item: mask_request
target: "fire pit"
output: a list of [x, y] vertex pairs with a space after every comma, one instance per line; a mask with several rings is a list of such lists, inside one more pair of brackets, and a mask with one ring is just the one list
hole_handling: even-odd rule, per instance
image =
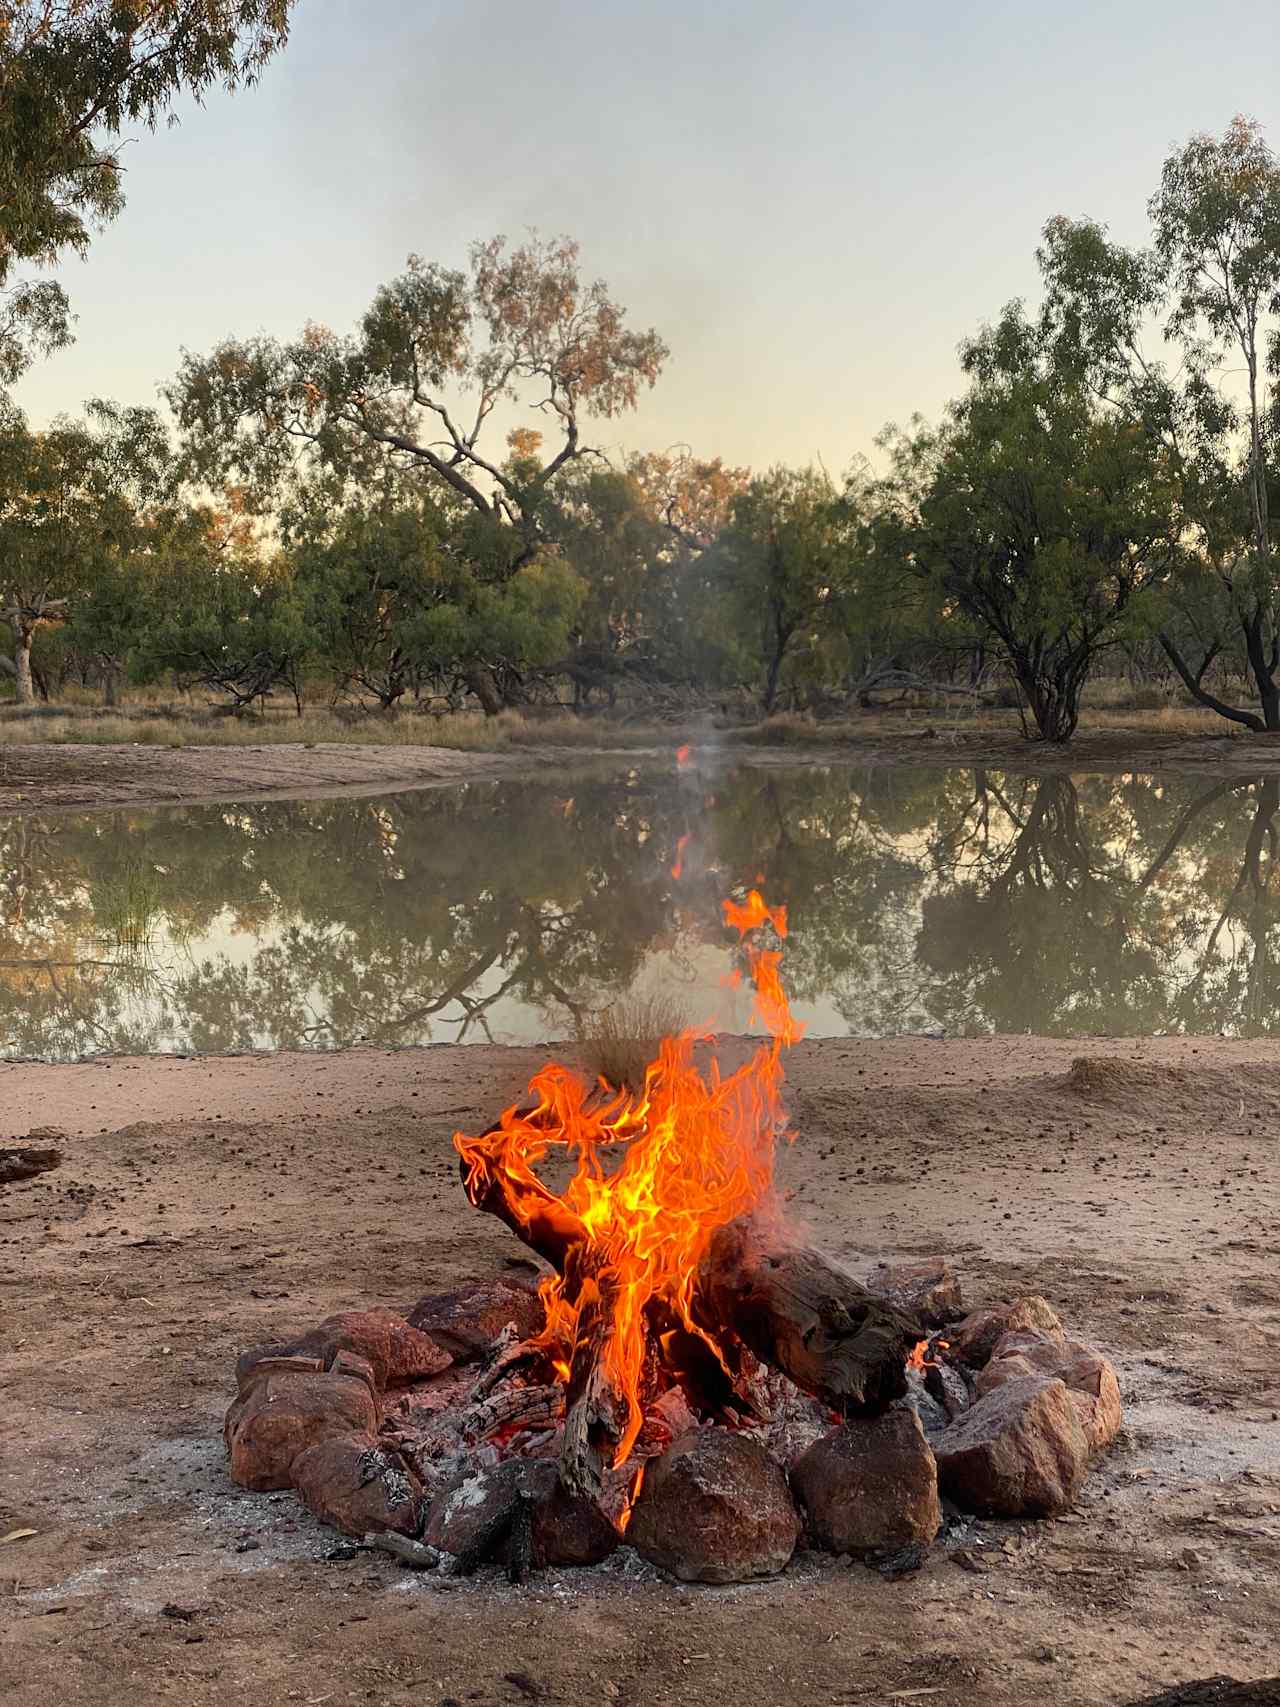
[[984, 1516], [1049, 1516], [1072, 1503], [1088, 1462], [1119, 1430], [1121, 1402], [1113, 1369], [1099, 1353], [1069, 1338], [1045, 1300], [1020, 1299], [965, 1314], [958, 1280], [946, 1260], [879, 1268], [861, 1281], [797, 1239], [774, 1192], [775, 1144], [789, 1133], [782, 1105], [783, 1053], [799, 1034], [778, 977], [787, 919], [754, 891], [724, 907], [725, 925], [737, 931], [767, 1038], [735, 1072], [700, 1062], [696, 1033], [664, 1038], [639, 1090], [611, 1088], [551, 1063], [531, 1080], [529, 1099], [479, 1136], [455, 1135], [464, 1189], [473, 1206], [498, 1216], [545, 1265], [540, 1281], [504, 1278], [425, 1298], [409, 1309], [348, 1312], [294, 1338], [244, 1353], [224, 1430], [234, 1480], [251, 1489], [294, 1487], [319, 1518], [420, 1566], [466, 1573], [497, 1559], [517, 1581], [534, 1567], [595, 1564], [624, 1544], [684, 1581], [734, 1582], [784, 1570], [799, 1542], [911, 1568], [942, 1527], [942, 1498]]

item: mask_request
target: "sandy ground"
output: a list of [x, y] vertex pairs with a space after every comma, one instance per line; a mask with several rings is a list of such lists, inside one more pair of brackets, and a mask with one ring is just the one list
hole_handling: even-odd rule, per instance
[[556, 771], [571, 763], [579, 767], [602, 755], [595, 750], [546, 745], [498, 752], [463, 751], [439, 747], [335, 743], [171, 748], [156, 745], [34, 744], [0, 745], [0, 813], [207, 800], [231, 801], [249, 798], [383, 793], [487, 777], [524, 777], [537, 770]]
[[464, 1206], [448, 1140], [516, 1094], [538, 1054], [478, 1047], [255, 1058], [112, 1060], [68, 1067], [0, 1066], [7, 1137], [52, 1124], [67, 1133], [61, 1170], [0, 1191], [0, 1536], [28, 1526], [36, 1535], [0, 1545], [0, 1694], [7, 1707], [48, 1707], [49, 1702], [311, 1703], [788, 1703], [1121, 1703], [1193, 1677], [1280, 1673], [1280, 1174], [1280, 1045], [1168, 1040], [1127, 1043], [992, 1040], [802, 1043], [790, 1059], [791, 1104], [802, 1137], [784, 1159], [784, 1182], [813, 1238], [856, 1266], [893, 1253], [954, 1253], [973, 1302], [1037, 1289], [1118, 1361], [1127, 1403], [1127, 1431], [1069, 1516], [1051, 1524], [974, 1526], [986, 1572], [973, 1575], [938, 1555], [917, 1578], [888, 1583], [864, 1568], [804, 1555], [781, 1580], [733, 1589], [683, 1589], [635, 1567], [548, 1573], [521, 1591], [487, 1576], [456, 1586], [430, 1584], [378, 1556], [327, 1559], [336, 1542], [290, 1495], [247, 1496], [227, 1481], [219, 1435], [236, 1350], [346, 1307], [408, 1300], [462, 1278], [495, 1272], [516, 1249], [501, 1227]]
[[[191, 801], [383, 792], [490, 777], [526, 777], [532, 772], [556, 773], [571, 765], [576, 771], [600, 761], [643, 763], [668, 759], [682, 736], [673, 730], [665, 745], [609, 748], [607, 725], [601, 725], [601, 746], [527, 743], [492, 753], [410, 745], [282, 744], [169, 748], [157, 746], [37, 743], [0, 745], [0, 813]], [[1082, 734], [1067, 748], [1050, 747], [997, 731], [960, 732], [922, 723], [825, 744], [809, 740], [775, 747], [694, 730], [689, 737], [697, 746], [710, 742], [739, 763], [761, 765], [847, 764], [870, 767], [980, 765], [1009, 770], [1121, 771], [1170, 769], [1187, 773], [1250, 775], [1280, 769], [1280, 737], [1249, 734], [1193, 737], [1126, 730]]]

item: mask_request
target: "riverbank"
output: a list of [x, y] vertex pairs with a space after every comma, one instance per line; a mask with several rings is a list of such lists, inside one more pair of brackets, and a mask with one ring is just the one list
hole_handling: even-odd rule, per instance
[[227, 1482], [218, 1432], [236, 1350], [342, 1308], [406, 1299], [500, 1267], [519, 1250], [502, 1228], [464, 1203], [449, 1135], [478, 1127], [517, 1094], [542, 1053], [486, 1047], [0, 1066], [10, 1133], [60, 1128], [61, 1168], [0, 1192], [0, 1381], [6, 1396], [0, 1532], [37, 1531], [0, 1549], [0, 1666], [11, 1703], [165, 1701], [467, 1700], [607, 1703], [906, 1700], [1008, 1707], [1047, 1696], [1066, 1707], [1128, 1702], [1190, 1677], [1271, 1675], [1280, 1609], [1280, 1184], [1274, 1135], [1280, 1122], [1280, 1044], [1191, 1039], [1061, 1041], [999, 1038], [800, 1043], [787, 1062], [797, 1144], [782, 1157], [782, 1183], [811, 1238], [857, 1269], [889, 1254], [953, 1253], [973, 1302], [1037, 1290], [1118, 1361], [1126, 1394], [1127, 1432], [1067, 1519], [1042, 1525], [983, 1524], [980, 1575], [937, 1559], [905, 1582], [810, 1557], [779, 1581], [730, 1590], [692, 1590], [609, 1572], [551, 1573], [519, 1592], [490, 1579], [438, 1590], [379, 1558], [327, 1559], [336, 1541], [288, 1496], [245, 1496]]
[[698, 759], [766, 767], [845, 765], [872, 769], [910, 767], [980, 767], [1015, 772], [1153, 772], [1244, 776], [1280, 772], [1280, 737], [1244, 733], [1191, 735], [1129, 728], [1086, 732], [1064, 749], [1024, 741], [1016, 730], [993, 728], [964, 731], [926, 723], [899, 723], [888, 731], [838, 734], [817, 725], [783, 737], [778, 730], [717, 731], [704, 727], [647, 732], [644, 742], [610, 744], [610, 725], [598, 724], [599, 744], [583, 738], [571, 744], [533, 738], [491, 750], [410, 744], [288, 743], [166, 747], [157, 745], [42, 742], [0, 744], [0, 812], [8, 813], [174, 803], [388, 792], [484, 779], [518, 778], [670, 762], [677, 747], [688, 743]]

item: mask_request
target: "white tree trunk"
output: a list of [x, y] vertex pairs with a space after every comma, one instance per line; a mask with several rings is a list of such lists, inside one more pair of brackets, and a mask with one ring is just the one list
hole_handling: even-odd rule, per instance
[[34, 705], [35, 699], [31, 666], [31, 654], [34, 630], [30, 628], [18, 618], [10, 618], [10, 624], [14, 634], [14, 653], [13, 657], [16, 698], [18, 705]]

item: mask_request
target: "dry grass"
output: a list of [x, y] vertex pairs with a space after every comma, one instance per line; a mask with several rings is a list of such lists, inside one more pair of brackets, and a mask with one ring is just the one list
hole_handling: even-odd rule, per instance
[[234, 717], [176, 707], [108, 711], [60, 706], [21, 711], [11, 708], [0, 711], [0, 745], [33, 743], [161, 746], [165, 747], [317, 744], [424, 746], [485, 752], [529, 745], [567, 745], [585, 748], [670, 746], [676, 737], [664, 726], [618, 723], [568, 714], [529, 718], [509, 710], [489, 719], [477, 712], [439, 716], [409, 712], [392, 715], [306, 709], [301, 718], [285, 710]]
[[[506, 711], [492, 718], [471, 711], [442, 715], [407, 708], [390, 714], [348, 708], [306, 707], [301, 719], [283, 705], [238, 717], [223, 715], [198, 700], [148, 699], [140, 695], [115, 711], [69, 699], [28, 709], [0, 704], [0, 745], [38, 743], [198, 747], [337, 744], [435, 747], [467, 751], [500, 751], [532, 746], [574, 747], [586, 751], [649, 748], [667, 751], [687, 736], [676, 724], [600, 714], [579, 716], [567, 711]], [[820, 720], [808, 713], [782, 712], [756, 722], [717, 727], [719, 740], [762, 746], [820, 747], [919, 736], [929, 730], [941, 736], [1019, 738], [1022, 729], [1015, 708], [981, 707], [954, 700], [944, 704], [908, 703], [866, 711], [846, 718]], [[1130, 691], [1124, 683], [1092, 683], [1082, 714], [1079, 734], [1130, 733], [1141, 736], [1218, 737], [1242, 732], [1215, 714], [1151, 687]]]
[[677, 1034], [687, 1028], [688, 1018], [680, 1004], [668, 996], [630, 994], [579, 1022], [578, 1041], [586, 1071], [613, 1088], [638, 1092], [643, 1089], [646, 1068], [656, 1055], [661, 1038]]

